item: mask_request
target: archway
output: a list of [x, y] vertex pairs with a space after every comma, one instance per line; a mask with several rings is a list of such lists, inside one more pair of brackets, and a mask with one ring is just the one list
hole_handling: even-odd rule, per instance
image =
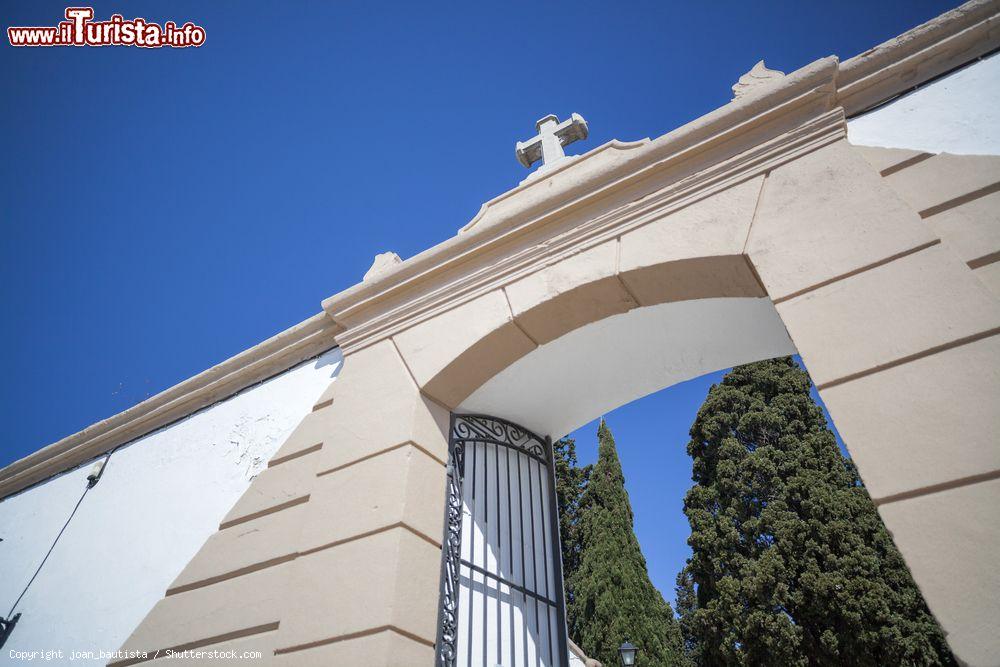
[[[998, 614], [994, 508], [1000, 488], [996, 442], [1000, 303], [921, 215], [937, 206], [898, 189], [846, 139], [846, 120], [837, 93], [838, 62], [825, 58], [655, 141], [606, 144], [489, 202], [460, 234], [323, 302], [346, 360], [343, 369], [245, 496], [277, 502], [246, 549], [242, 531], [221, 531], [210, 539], [128, 641], [127, 648], [152, 649], [200, 640], [203, 646], [251, 634], [288, 665], [307, 654], [327, 664], [354, 664], [372, 649], [414, 665], [433, 659], [450, 412], [476, 408], [557, 435], [611, 407], [700, 372], [798, 350], [911, 571], [961, 659], [971, 662], [995, 654], [996, 639], [987, 622]], [[589, 372], [604, 374], [609, 389], [593, 400], [555, 406], [566, 416], [550, 420], [542, 402], [551, 367], [570, 363], [581, 385]], [[955, 160], [921, 162], [948, 171]], [[617, 350], [610, 339], [631, 341]]]
[[[942, 575], [942, 561], [926, 544], [928, 526], [911, 500], [936, 503], [940, 489], [961, 488], [990, 465], [987, 451], [994, 415], [984, 407], [967, 410], [978, 394], [995, 395], [995, 377], [988, 364], [998, 310], [996, 301], [852, 146], [839, 140], [755, 178], [735, 182], [659, 216], [651, 216], [607, 239], [593, 239], [557, 254], [532, 272], [499, 281], [496, 287], [393, 335], [393, 341], [421, 391], [451, 410], [493, 413], [556, 437], [612, 408], [683, 379], [748, 361], [799, 352], [932, 610], [952, 637], [975, 634], [953, 592], [954, 577]], [[943, 422], [970, 436], [957, 445], [970, 456], [957, 459], [937, 446], [927, 434], [941, 432]], [[933, 530], [955, 530], [955, 507], [934, 518]], [[555, 392], [551, 381], [556, 367], [575, 378]], [[601, 378], [602, 395], [587, 394], [588, 371]], [[962, 591], [989, 606], [972, 577]], [[988, 568], [978, 558], [967, 567], [984, 577]], [[629, 341], [615, 349], [613, 340]]]

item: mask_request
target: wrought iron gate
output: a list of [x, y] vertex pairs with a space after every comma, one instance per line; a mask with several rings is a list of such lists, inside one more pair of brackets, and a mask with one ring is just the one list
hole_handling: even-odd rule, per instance
[[567, 635], [551, 441], [506, 420], [482, 415], [451, 415], [438, 633], [436, 646], [438, 667], [564, 667], [568, 661]]

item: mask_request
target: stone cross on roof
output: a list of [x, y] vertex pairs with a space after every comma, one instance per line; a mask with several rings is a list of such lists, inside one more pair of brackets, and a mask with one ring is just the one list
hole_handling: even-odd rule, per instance
[[565, 158], [564, 147], [578, 140], [586, 139], [588, 135], [588, 126], [584, 118], [577, 113], [573, 113], [569, 119], [559, 123], [557, 116], [550, 114], [539, 120], [536, 124], [538, 135], [524, 142], [517, 142], [515, 152], [517, 158], [521, 164], [528, 168], [537, 161], [541, 160], [542, 166], [538, 171], [540, 172], [550, 167], [555, 163]]

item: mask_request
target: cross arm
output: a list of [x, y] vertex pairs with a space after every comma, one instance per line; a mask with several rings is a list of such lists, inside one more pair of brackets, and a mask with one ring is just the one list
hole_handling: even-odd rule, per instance
[[520, 141], [516, 142], [515, 153], [517, 159], [525, 168], [530, 168], [532, 164], [542, 159], [542, 141], [540, 135], [524, 142]]
[[560, 140], [561, 145], [564, 147], [578, 140], [583, 140], [587, 138], [589, 133], [589, 129], [587, 123], [584, 118], [577, 113], [573, 113], [570, 118], [564, 121], [557, 126], [554, 133]]

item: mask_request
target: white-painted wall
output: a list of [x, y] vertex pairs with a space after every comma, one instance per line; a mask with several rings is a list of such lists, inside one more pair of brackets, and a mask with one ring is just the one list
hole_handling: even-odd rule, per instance
[[[114, 452], [99, 483], [88, 493], [53, 552], [15, 611], [23, 615], [1, 653], [4, 662], [12, 657], [10, 651], [64, 650], [64, 657], [49, 664], [69, 664], [69, 651], [116, 651], [199, 548], [218, 527], [219, 522], [337, 374], [343, 359], [337, 348], [254, 387], [140, 439]], [[83, 493], [92, 462], [0, 501], [0, 615], [6, 616]], [[73, 664], [106, 664], [107, 660], [95, 659]]]
[[931, 153], [974, 154], [1000, 155], [1000, 54], [995, 54], [935, 81], [868, 113], [848, 121], [848, 138], [856, 145], [912, 149]]

